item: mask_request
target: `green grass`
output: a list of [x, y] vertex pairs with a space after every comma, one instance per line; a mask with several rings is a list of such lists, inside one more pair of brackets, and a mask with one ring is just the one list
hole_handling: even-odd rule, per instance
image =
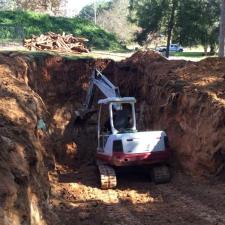
[[15, 26], [22, 27], [24, 31], [25, 38], [29, 38], [33, 35], [39, 35], [43, 33], [49, 32], [49, 31], [62, 34], [62, 32], [70, 33], [77, 36], [81, 36], [90, 39], [88, 43], [89, 47], [97, 49], [114, 50], [119, 50], [123, 48], [123, 47], [119, 42], [114, 34], [105, 31], [99, 27], [95, 25], [89, 21], [78, 18], [52, 17], [46, 14], [41, 14], [28, 11], [0, 11], [0, 40], [7, 39], [14, 39], [18, 38], [17, 36], [21, 36], [20, 32], [16, 33], [14, 28]]
[[198, 58], [203, 57], [204, 55], [204, 53], [202, 52], [187, 52], [183, 51], [185, 52], [172, 52], [171, 51], [170, 56], [183, 57]]

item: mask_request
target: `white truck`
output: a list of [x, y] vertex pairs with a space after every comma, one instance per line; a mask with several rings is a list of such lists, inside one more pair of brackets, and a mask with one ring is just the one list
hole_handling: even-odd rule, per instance
[[[182, 46], [178, 44], [170, 44], [169, 49], [170, 52], [183, 52], [184, 51]], [[155, 49], [158, 51], [161, 52], [166, 52], [166, 48], [168, 47], [165, 46], [161, 46]]]

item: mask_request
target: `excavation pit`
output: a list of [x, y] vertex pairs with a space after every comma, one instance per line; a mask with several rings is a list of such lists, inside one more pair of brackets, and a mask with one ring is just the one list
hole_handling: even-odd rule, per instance
[[[11, 52], [6, 52], [0, 55], [1, 86], [0, 127], [1, 156], [0, 154], [2, 185], [0, 189], [0, 195], [3, 211], [0, 215], [0, 219], [8, 217], [11, 223], [20, 224], [24, 221], [33, 224], [45, 224], [47, 220], [44, 212], [50, 210], [45, 207], [49, 199], [49, 187], [48, 171], [63, 173], [63, 169], [67, 168], [73, 177], [73, 168], [78, 168], [86, 177], [85, 169], [95, 171], [94, 163], [96, 141], [95, 114], [89, 122], [82, 124], [74, 135], [74, 111], [80, 108], [84, 100], [88, 84], [88, 79], [92, 71], [96, 67], [104, 73], [115, 85], [120, 86], [121, 96], [133, 96], [137, 98], [138, 130], [165, 130], [169, 137], [171, 147], [174, 153], [173, 160], [180, 165], [184, 172], [194, 176], [207, 178], [223, 174], [225, 156], [224, 143], [225, 120], [224, 103], [224, 82], [225, 60], [215, 58], [207, 59], [200, 62], [174, 61], [169, 61], [154, 52], [137, 52], [131, 58], [118, 62], [106, 59], [73, 59], [45, 54], [26, 54]], [[37, 132], [37, 123], [42, 118], [48, 128], [48, 132]], [[84, 221], [90, 217], [85, 213], [79, 217]], [[96, 177], [92, 171], [89, 176]]]

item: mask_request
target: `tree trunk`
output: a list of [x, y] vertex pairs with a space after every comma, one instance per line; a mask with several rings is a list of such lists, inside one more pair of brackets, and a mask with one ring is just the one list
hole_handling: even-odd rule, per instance
[[219, 44], [219, 57], [224, 57], [224, 53], [225, 37], [225, 0], [221, 0], [221, 11], [220, 26]]
[[205, 44], [204, 47], [204, 55], [207, 56], [207, 53], [208, 45]]
[[171, 39], [173, 29], [174, 25], [175, 12], [177, 5], [177, 0], [172, 0], [172, 6], [171, 13], [168, 25], [167, 41], [166, 56], [168, 59], [169, 55], [169, 50]]
[[215, 55], [215, 45], [214, 44], [210, 44], [210, 55]]

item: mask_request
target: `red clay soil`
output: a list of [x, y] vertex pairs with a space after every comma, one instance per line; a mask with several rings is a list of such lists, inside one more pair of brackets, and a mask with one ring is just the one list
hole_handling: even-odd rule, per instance
[[225, 148], [223, 147], [225, 143], [224, 135], [225, 129], [225, 100], [225, 86], [224, 82], [225, 74], [225, 59], [209, 58], [199, 62], [175, 61], [168, 61], [156, 53], [152, 52], [138, 52], [130, 58], [118, 63], [114, 63], [105, 70], [105, 73], [111, 75], [115, 83], [119, 84], [121, 92], [124, 96], [134, 96], [138, 99], [139, 117], [139, 127], [145, 129], [159, 129], [165, 130], [168, 134], [171, 146], [177, 157], [178, 161], [187, 172], [197, 176], [201, 175], [206, 176], [214, 175], [221, 172], [224, 166], [225, 154]]
[[[175, 171], [174, 178], [171, 184], [160, 186], [151, 185], [145, 172], [137, 174], [133, 171], [123, 172], [119, 171], [119, 187], [114, 190], [104, 191], [99, 189], [96, 167], [94, 165], [94, 160], [96, 141], [96, 114], [90, 122], [74, 128], [74, 111], [80, 107], [85, 97], [89, 77], [94, 67], [100, 68], [119, 87], [123, 96], [133, 96], [137, 98], [138, 127], [142, 130], [165, 130], [168, 134], [174, 154], [173, 160], [181, 165], [186, 173], [196, 176], [213, 177], [217, 174], [223, 174], [225, 152], [224, 147], [225, 116], [224, 109], [224, 92], [225, 60], [211, 58], [197, 63], [182, 61], [169, 61], [154, 52], [137, 52], [130, 58], [118, 63], [108, 60], [80, 59], [75, 60], [44, 54], [35, 56], [19, 53], [8, 52], [0, 54], [0, 140], [1, 144], [0, 159], [0, 224], [7, 225], [33, 224], [31, 225], [50, 224], [64, 225], [81, 224], [149, 224], [149, 220], [154, 224], [225, 224], [224, 211], [224, 206], [221, 200], [224, 194], [224, 184], [210, 180], [199, 183], [186, 176]], [[44, 120], [48, 128], [48, 132], [39, 133], [36, 127], [40, 116]]]
[[45, 214], [48, 210], [46, 202], [49, 196], [49, 190], [50, 188], [48, 179], [47, 170], [43, 162], [47, 155], [40, 140], [38, 139], [36, 131], [37, 117], [41, 114], [45, 115], [45, 108], [40, 97], [27, 86], [23, 79], [19, 79], [20, 74], [15, 74], [12, 67], [15, 63], [15, 59], [5, 61], [5, 57], [1, 55], [0, 58], [0, 141], [0, 225], [10, 224], [14, 225], [21, 224], [46, 224], [45, 219]]
[[[76, 164], [81, 164], [82, 160], [87, 161], [86, 158], [93, 158], [93, 150], [90, 154], [87, 150], [77, 154], [77, 148], [82, 146], [82, 138], [75, 143], [73, 139], [73, 126], [74, 112], [78, 104], [79, 108], [84, 95], [88, 80], [87, 75], [91, 73], [96, 63], [99, 68], [104, 65], [107, 65], [107, 60], [100, 60], [96, 62], [92, 59], [76, 60], [78, 61], [67, 60], [60, 57], [42, 56], [36, 58], [30, 55], [24, 55], [20, 53], [7, 52], [0, 55], [0, 137], [1, 148], [0, 155], [0, 225], [29, 224], [35, 225], [50, 224], [55, 216], [49, 210], [49, 200], [50, 188], [48, 176], [48, 171], [54, 169], [55, 165], [55, 156], [59, 162], [68, 165], [75, 164], [74, 160], [77, 156]], [[42, 132], [36, 128], [40, 117], [44, 120], [48, 128], [48, 132]], [[93, 144], [94, 140], [89, 144], [92, 150]], [[86, 155], [92, 155], [92, 157], [86, 157]]]

